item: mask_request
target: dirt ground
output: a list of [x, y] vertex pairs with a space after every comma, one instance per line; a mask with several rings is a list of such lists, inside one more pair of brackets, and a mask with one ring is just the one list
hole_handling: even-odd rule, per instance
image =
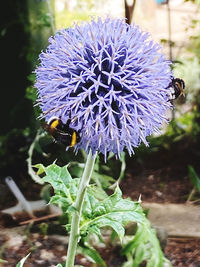
[[[66, 256], [67, 245], [62, 242], [55, 239], [51, 237], [45, 237], [41, 235], [37, 234], [31, 234], [27, 240], [22, 242], [22, 243], [16, 250], [16, 246], [5, 250], [2, 249], [5, 243], [5, 239], [1, 234], [0, 239], [1, 252], [3, 259], [8, 262], [1, 265], [0, 266], [9, 267], [14, 267], [19, 260], [26, 255], [31, 251], [31, 254], [27, 260], [24, 267], [47, 267], [53, 266], [65, 260]], [[194, 239], [168, 238], [168, 243], [164, 251], [166, 256], [172, 263], [174, 267], [200, 267], [200, 239]], [[99, 250], [102, 257], [106, 262], [108, 267], [121, 267], [125, 259], [124, 257], [120, 256], [120, 248], [109, 245], [107, 248], [103, 248]], [[76, 259], [76, 264], [80, 264], [86, 267], [94, 267], [94, 265], [90, 263], [79, 255], [78, 255]]]

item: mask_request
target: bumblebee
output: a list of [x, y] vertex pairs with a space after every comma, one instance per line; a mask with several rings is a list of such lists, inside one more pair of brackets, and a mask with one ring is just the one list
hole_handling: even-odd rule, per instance
[[71, 119], [69, 119], [65, 125], [59, 118], [55, 117], [51, 117], [48, 122], [48, 123], [44, 125], [44, 129], [54, 138], [56, 142], [63, 144], [67, 146], [72, 147], [77, 144], [80, 140], [80, 137], [79, 132], [70, 127]]
[[171, 100], [177, 99], [178, 97], [182, 95], [185, 96], [184, 90], [185, 88], [185, 83], [182, 79], [178, 78], [173, 78], [169, 86], [170, 88], [170, 94], [169, 96]]

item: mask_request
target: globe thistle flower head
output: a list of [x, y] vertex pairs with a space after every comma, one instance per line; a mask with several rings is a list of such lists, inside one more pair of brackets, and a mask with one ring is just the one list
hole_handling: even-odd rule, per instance
[[87, 152], [91, 149], [93, 153], [97, 150], [106, 156], [109, 151], [117, 155], [126, 148], [131, 155], [134, 151], [132, 150], [142, 142], [148, 145], [146, 138], [154, 132], [158, 132], [165, 118], [166, 110], [171, 106], [168, 94], [168, 87], [172, 78], [172, 74], [170, 70], [170, 62], [166, 61], [160, 50], [160, 46], [149, 39], [149, 34], [140, 30], [138, 26], [126, 24], [123, 20], [107, 18], [103, 21], [100, 17], [97, 21], [93, 20], [89, 23], [77, 25], [70, 29], [62, 30], [49, 39], [50, 43], [46, 51], [40, 54], [40, 64], [36, 70], [36, 87], [38, 91], [38, 102], [42, 110], [42, 115], [47, 122], [53, 116], [59, 117], [64, 124], [71, 118], [70, 128], [80, 132], [80, 142], [75, 145], [75, 149], [84, 148]]

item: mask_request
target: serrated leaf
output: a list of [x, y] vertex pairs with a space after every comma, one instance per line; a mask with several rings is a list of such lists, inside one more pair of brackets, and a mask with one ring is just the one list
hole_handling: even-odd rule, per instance
[[91, 209], [90, 218], [86, 221], [81, 224], [80, 229], [83, 232], [90, 232], [90, 228], [94, 226], [98, 228], [105, 227], [111, 227], [118, 235], [121, 240], [124, 235], [124, 231], [125, 233], [124, 227], [129, 221], [141, 222], [143, 221], [144, 215], [141, 207], [136, 203], [130, 200], [124, 199], [123, 200], [121, 191], [118, 186], [112, 195], [106, 198], [105, 200], [97, 202]]
[[83, 255], [88, 257], [94, 261], [94, 262], [98, 264], [102, 267], [106, 267], [107, 266], [103, 259], [102, 259], [100, 255], [94, 248], [90, 247], [83, 246], [79, 246], [78, 248], [78, 252]]
[[51, 165], [45, 168], [45, 170], [46, 176], [42, 179], [46, 182], [48, 182], [52, 184], [53, 188], [57, 190], [61, 190], [63, 185], [65, 188], [66, 186], [72, 179], [72, 178], [67, 169], [66, 166], [62, 167], [59, 167], [59, 166], [55, 164], [51, 164]]
[[188, 166], [189, 173], [189, 177], [193, 185], [198, 192], [200, 192], [200, 178], [192, 166]]
[[41, 166], [39, 165], [38, 167], [43, 169], [46, 175], [42, 180], [43, 182], [47, 182], [51, 184], [54, 190], [55, 195], [51, 197], [50, 202], [51, 203], [55, 204], [62, 208], [63, 211], [66, 212], [70, 213], [70, 209], [74, 204], [76, 199], [78, 187], [80, 179], [76, 178], [72, 179], [72, 178], [68, 171], [66, 166], [60, 168], [57, 164], [53, 164], [47, 167]]
[[107, 193], [100, 187], [98, 187], [94, 185], [90, 185], [87, 189], [88, 194], [94, 196], [96, 199], [101, 200], [102, 200], [108, 197]]
[[30, 253], [27, 255], [22, 259], [21, 259], [19, 263], [17, 263], [16, 267], [23, 267], [24, 264], [27, 258], [29, 257]]
[[[154, 232], [150, 227], [150, 223], [146, 218], [140, 205], [138, 202], [134, 202], [128, 199], [123, 199], [121, 190], [117, 187], [112, 195], [100, 200], [95, 192], [95, 186], [92, 191], [90, 185], [86, 192], [85, 199], [83, 205], [82, 214], [80, 220], [80, 235], [84, 236], [88, 236], [91, 234], [95, 234], [101, 239], [101, 233], [100, 229], [103, 227], [111, 227], [117, 234], [121, 241], [125, 232], [124, 228], [128, 222], [133, 221], [139, 225], [134, 240], [127, 247], [126, 253], [136, 253], [135, 267], [141, 260], [146, 260], [149, 265], [156, 264], [155, 267], [159, 267], [163, 260], [163, 255], [159, 250], [159, 245]], [[66, 167], [60, 167], [55, 164], [53, 164], [44, 169], [46, 176], [42, 179], [46, 182], [49, 182], [53, 187], [56, 195], [51, 198], [51, 202], [61, 206], [63, 210], [71, 216], [74, 211], [74, 204], [76, 199], [80, 178], [72, 179]], [[146, 250], [142, 250], [140, 246], [144, 244]], [[148, 247], [149, 243], [152, 246]]]
[[60, 167], [55, 164], [53, 164], [44, 169], [46, 170], [45, 171], [46, 175], [44, 178], [41, 179], [45, 182], [47, 182], [51, 184], [54, 189], [54, 191], [62, 193], [67, 197], [69, 193], [69, 184], [72, 180], [72, 179], [66, 167]]

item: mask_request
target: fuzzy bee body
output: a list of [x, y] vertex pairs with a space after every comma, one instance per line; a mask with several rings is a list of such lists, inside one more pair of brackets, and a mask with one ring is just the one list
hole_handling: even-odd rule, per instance
[[56, 117], [53, 117], [49, 119], [48, 123], [44, 125], [44, 129], [54, 138], [56, 142], [61, 143], [67, 146], [72, 147], [77, 144], [80, 140], [80, 137], [79, 132], [69, 126], [71, 121], [71, 119], [69, 119], [65, 125], [60, 119]]
[[180, 96], [182, 95], [185, 96], [184, 90], [185, 88], [185, 83], [182, 79], [178, 78], [173, 78], [169, 86], [169, 90], [170, 90], [169, 96], [170, 100], [172, 100], [176, 99]]

